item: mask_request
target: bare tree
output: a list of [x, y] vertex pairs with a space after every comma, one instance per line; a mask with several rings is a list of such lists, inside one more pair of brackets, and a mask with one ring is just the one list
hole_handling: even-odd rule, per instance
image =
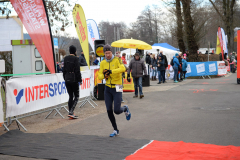
[[176, 0], [176, 9], [177, 25], [177, 35], [178, 45], [181, 52], [185, 53], [185, 46], [183, 38], [183, 25], [182, 12], [180, 0]]
[[[224, 23], [224, 27], [226, 31], [226, 33], [228, 37], [228, 48], [231, 50], [229, 51], [233, 50], [233, 44], [232, 46], [233, 40], [233, 29], [234, 19], [234, 8], [236, 4], [236, 0], [209, 0], [212, 5], [216, 11], [223, 21]], [[221, 12], [219, 7], [216, 4], [217, 2], [221, 4], [221, 9], [222, 7], [223, 12]]]

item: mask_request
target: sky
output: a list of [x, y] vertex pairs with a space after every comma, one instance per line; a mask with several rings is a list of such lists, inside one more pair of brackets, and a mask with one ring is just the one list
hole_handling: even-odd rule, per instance
[[[118, 22], [125, 22], [128, 26], [131, 22], [135, 22], [142, 11], [144, 10], [147, 5], [152, 6], [153, 4], [156, 5], [161, 5], [161, 0], [118, 0], [120, 1], [112, 0], [73, 0], [69, 1], [74, 5], [76, 3], [80, 4], [82, 7], [84, 11], [86, 19], [91, 19], [95, 20], [97, 24], [101, 22], [101, 21]], [[66, 32], [73, 36], [77, 37], [76, 32], [74, 26], [66, 28]], [[17, 15], [15, 11], [13, 11], [11, 15]], [[26, 29], [24, 27], [24, 33], [27, 33]], [[72, 19], [72, 14], [70, 14], [70, 19]], [[73, 8], [69, 8], [70, 11]]]
[[[148, 4], [150, 6], [154, 4], [157, 5], [161, 5], [160, 1], [158, 0], [118, 0], [120, 1], [112, 0], [78, 0], [77, 3], [81, 5], [84, 11], [86, 19], [91, 19], [95, 20], [98, 25], [101, 21], [118, 22], [125, 22], [128, 26], [131, 22], [135, 22], [140, 14], [145, 8]], [[66, 32], [72, 34], [70, 35], [75, 36], [75, 34], [74, 30], [75, 30], [74, 26], [73, 26], [66, 29]]]

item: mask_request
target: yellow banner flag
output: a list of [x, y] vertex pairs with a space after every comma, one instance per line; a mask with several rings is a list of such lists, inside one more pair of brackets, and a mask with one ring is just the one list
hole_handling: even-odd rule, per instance
[[216, 54], [220, 54], [221, 52], [221, 48], [220, 41], [218, 35], [217, 36], [217, 41], [216, 50]]
[[76, 32], [77, 32], [81, 47], [82, 47], [86, 61], [89, 67], [89, 53], [88, 36], [87, 25], [85, 15], [83, 10], [81, 6], [82, 5], [76, 4], [73, 9], [72, 16], [73, 14], [74, 25], [75, 23]]

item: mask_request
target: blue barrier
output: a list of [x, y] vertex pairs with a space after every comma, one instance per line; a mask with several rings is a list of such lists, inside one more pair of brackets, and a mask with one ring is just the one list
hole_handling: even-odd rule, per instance
[[218, 68], [217, 61], [211, 61], [209, 62], [188, 62], [187, 73], [186, 72], [186, 77], [197, 76], [203, 76], [214, 75], [218, 75]]

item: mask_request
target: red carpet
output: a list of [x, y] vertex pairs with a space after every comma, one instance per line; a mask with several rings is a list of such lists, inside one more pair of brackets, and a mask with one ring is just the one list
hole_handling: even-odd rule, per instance
[[153, 141], [153, 142], [144, 147], [145, 148], [140, 149], [133, 154], [127, 157], [126, 156], [126, 160], [240, 160], [240, 147], [232, 146], [221, 146], [209, 144], [193, 143], [186, 143], [181, 141], [179, 142], [171, 142]]

